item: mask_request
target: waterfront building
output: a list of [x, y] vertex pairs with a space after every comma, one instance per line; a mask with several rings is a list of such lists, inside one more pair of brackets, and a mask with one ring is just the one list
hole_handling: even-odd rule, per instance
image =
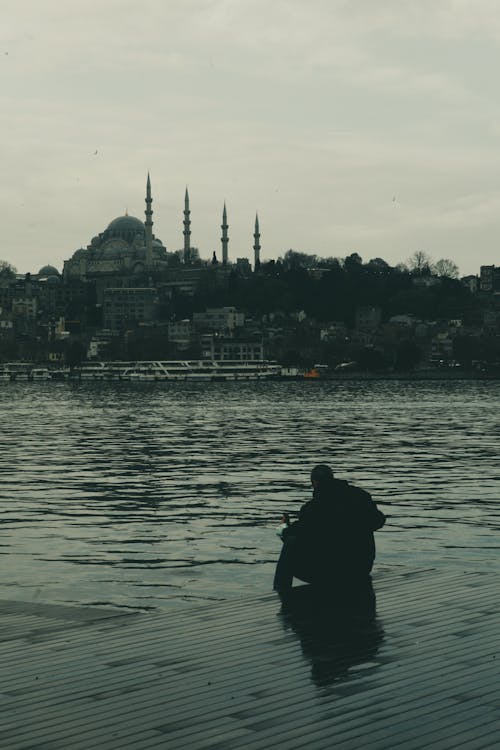
[[445, 331], [437, 333], [431, 340], [430, 357], [430, 363], [434, 365], [443, 362], [447, 362], [451, 360], [453, 355], [453, 338]]
[[236, 328], [244, 327], [245, 319], [244, 313], [240, 312], [234, 307], [224, 307], [222, 308], [209, 308], [204, 312], [195, 312], [193, 315], [193, 323], [196, 329], [200, 331], [226, 332], [232, 334]]
[[14, 298], [12, 304], [12, 312], [14, 317], [35, 319], [37, 315], [37, 301], [36, 297], [20, 297], [18, 298]]
[[195, 342], [195, 333], [193, 323], [190, 319], [184, 319], [182, 320], [169, 322], [168, 327], [168, 341], [177, 346], [179, 350], [188, 350]]
[[153, 287], [141, 288], [126, 287], [122, 288], [109, 288], [104, 291], [103, 320], [104, 328], [113, 331], [122, 330], [128, 326], [134, 326], [157, 319], [159, 304], [158, 291]]
[[99, 359], [105, 355], [108, 351], [113, 342], [117, 340], [117, 333], [108, 329], [102, 329], [94, 334], [88, 343], [87, 351], [86, 353], [87, 359]]
[[47, 357], [48, 362], [52, 365], [60, 366], [64, 364], [65, 360], [65, 354], [61, 346], [56, 345], [52, 345], [48, 352]]
[[335, 341], [338, 339], [345, 341], [345, 340], [348, 335], [348, 328], [346, 324], [341, 322], [336, 321], [331, 323], [326, 327], [320, 329], [320, 341], [325, 342]]
[[227, 338], [206, 334], [201, 338], [202, 350], [202, 358], [217, 361], [227, 360], [238, 361], [260, 361], [264, 360], [264, 347], [262, 339], [256, 340]]
[[[57, 270], [52, 266], [45, 266], [36, 274], [28, 274], [7, 280], [0, 285], [0, 306], [6, 310], [11, 311], [15, 308], [17, 315], [26, 316], [26, 305], [33, 306], [32, 300], [36, 300], [36, 316], [39, 323], [46, 323], [61, 316], [65, 316], [70, 307], [74, 309], [81, 308], [92, 301], [92, 295], [89, 295], [89, 283], [74, 279], [64, 282]], [[28, 300], [31, 301], [20, 306], [20, 300]], [[20, 308], [24, 307], [24, 311]]]
[[492, 294], [500, 294], [500, 267], [496, 267], [495, 265], [484, 265], [480, 267], [480, 276], [479, 285], [480, 291]]
[[14, 326], [13, 321], [12, 314], [0, 308], [0, 338], [9, 337], [13, 336], [13, 330]]

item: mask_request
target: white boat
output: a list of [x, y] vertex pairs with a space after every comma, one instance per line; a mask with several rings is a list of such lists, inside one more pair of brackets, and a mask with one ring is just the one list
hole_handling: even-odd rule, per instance
[[31, 370], [33, 367], [33, 363], [25, 362], [9, 362], [2, 366], [2, 370], [8, 373], [8, 377], [1, 378], [6, 380], [9, 379], [15, 381], [27, 381]]
[[82, 379], [87, 380], [103, 380], [105, 376], [106, 371], [106, 367], [105, 363], [101, 362], [93, 362], [81, 365], [76, 371], [77, 375]]
[[33, 368], [30, 374], [30, 378], [35, 381], [46, 380], [50, 380], [51, 378], [49, 370], [46, 368]]

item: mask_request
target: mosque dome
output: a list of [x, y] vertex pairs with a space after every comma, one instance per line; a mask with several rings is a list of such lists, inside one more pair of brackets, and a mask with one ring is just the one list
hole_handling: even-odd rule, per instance
[[137, 218], [129, 215], [125, 215], [115, 218], [108, 226], [106, 232], [115, 235], [119, 235], [123, 233], [129, 233], [131, 232], [135, 234], [140, 233], [144, 233], [145, 229], [144, 222]]
[[138, 239], [143, 243], [145, 239], [145, 225], [139, 218], [127, 215], [118, 217], [111, 221], [106, 229], [99, 237], [99, 245], [105, 244], [104, 249], [108, 252], [111, 248], [106, 245], [110, 240], [121, 241], [130, 245]]
[[53, 276], [58, 277], [60, 276], [59, 272], [54, 266], [50, 265], [46, 265], [39, 270], [38, 275], [38, 276], [45, 277], [49, 277]]

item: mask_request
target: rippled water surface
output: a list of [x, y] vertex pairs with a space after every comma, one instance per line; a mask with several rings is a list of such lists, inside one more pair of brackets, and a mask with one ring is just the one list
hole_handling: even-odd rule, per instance
[[377, 566], [488, 568], [498, 565], [500, 517], [500, 472], [497, 453], [500, 430], [500, 382], [409, 383], [405, 382], [280, 382], [275, 383], [151, 384], [6, 383], [0, 386], [1, 437], [0, 536], [0, 598], [166, 609], [208, 599], [222, 599], [270, 590], [274, 566], [281, 544], [274, 532], [282, 510], [296, 511], [310, 496], [308, 471], [318, 461], [333, 464], [337, 474], [367, 489], [390, 519], [377, 536]]

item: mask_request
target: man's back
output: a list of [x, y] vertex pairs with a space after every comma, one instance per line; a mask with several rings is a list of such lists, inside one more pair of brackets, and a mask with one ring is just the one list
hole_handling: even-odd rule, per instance
[[357, 577], [369, 574], [375, 557], [375, 548], [373, 532], [385, 524], [385, 516], [379, 510], [367, 492], [344, 481], [334, 479], [315, 488], [313, 499], [302, 507], [298, 521], [290, 530], [296, 538], [296, 559], [300, 566], [304, 566], [311, 579], [329, 579], [333, 576], [343, 578]]

